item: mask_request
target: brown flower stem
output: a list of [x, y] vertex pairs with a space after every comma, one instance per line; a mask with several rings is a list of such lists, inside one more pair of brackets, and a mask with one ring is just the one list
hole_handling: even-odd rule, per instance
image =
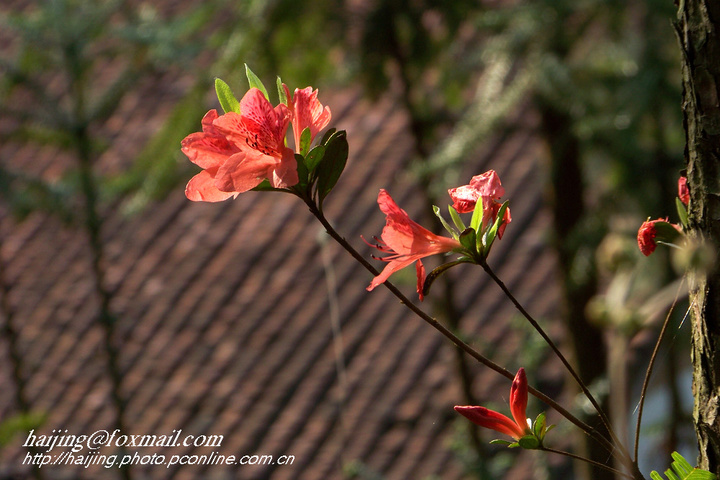
[[572, 458], [576, 460], [582, 461], [594, 466], [611, 472], [616, 475], [635, 480], [644, 480], [643, 476], [632, 475], [616, 469], [604, 464], [576, 454], [569, 452], [546, 447], [542, 446], [538, 450], [550, 453], [554, 453]]
[[484, 259], [479, 264], [501, 289], [518, 310], [541, 336], [557, 356], [580, 387], [582, 391], [594, 407], [612, 438], [612, 442], [621, 450], [624, 458], [629, 465], [636, 465], [626, 448], [619, 440], [613, 429], [607, 416], [582, 380], [563, 354], [539, 324], [524, 308], [489, 266]]
[[[482, 364], [510, 380], [514, 380], [514, 374], [482, 355], [458, 337], [451, 331], [434, 318], [430, 316], [412, 302], [395, 286], [387, 280], [384, 284], [400, 301], [404, 305], [419, 317], [438, 331], [466, 353]], [[559, 412], [562, 416], [600, 443], [613, 454], [616, 450], [612, 443], [595, 429], [579, 419], [551, 398], [532, 387], [528, 387], [529, 393]], [[380, 273], [337, 232], [327, 220], [322, 212], [311, 199], [300, 196], [309, 208], [311, 212], [323, 226], [328, 234], [337, 242], [356, 260], [372, 274], [376, 276]]]
[[644, 407], [645, 400], [650, 378], [652, 374], [661, 343], [665, 336], [669, 322], [678, 298], [683, 282], [681, 282], [676, 293], [673, 303], [664, 321], [649, 362], [641, 390], [638, 408], [638, 415], [635, 433], [634, 444], [634, 458], [637, 463], [638, 455], [639, 442], [641, 423]]

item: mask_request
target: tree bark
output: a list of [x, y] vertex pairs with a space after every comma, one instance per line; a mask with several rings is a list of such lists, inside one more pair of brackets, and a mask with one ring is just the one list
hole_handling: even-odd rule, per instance
[[[690, 236], [702, 241], [715, 252], [720, 251], [720, 108], [718, 101], [720, 94], [720, 3], [716, 0], [679, 0], [678, 20], [676, 27], [682, 51], [682, 71], [683, 93], [682, 104], [687, 142], [685, 156], [690, 193], [689, 218]], [[693, 413], [699, 448], [698, 466], [720, 475], [720, 375], [720, 272], [716, 263], [705, 272], [697, 271], [690, 273], [690, 300], [692, 308], [692, 344], [694, 409]]]

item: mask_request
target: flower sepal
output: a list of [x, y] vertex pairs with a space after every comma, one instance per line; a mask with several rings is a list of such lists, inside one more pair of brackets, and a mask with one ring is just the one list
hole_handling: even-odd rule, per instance
[[[495, 439], [489, 442], [491, 444], [495, 444], [507, 446], [509, 448], [521, 448], [531, 450], [542, 449], [544, 439], [548, 431], [555, 427], [555, 425], [546, 426], [546, 417], [544, 411], [538, 415], [536, 419], [532, 424], [531, 432], [521, 437], [514, 442], [501, 439]], [[531, 422], [529, 418], [527, 422]]]

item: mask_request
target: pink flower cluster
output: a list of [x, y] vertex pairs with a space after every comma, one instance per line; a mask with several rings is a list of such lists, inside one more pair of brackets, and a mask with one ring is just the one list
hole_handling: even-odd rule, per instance
[[[203, 171], [194, 176], [186, 186], [186, 195], [189, 200], [213, 202], [222, 201], [258, 186], [266, 178], [273, 188], [288, 188], [298, 183], [297, 165], [294, 154], [299, 150], [300, 135], [305, 128], [309, 128], [312, 140], [329, 122], [332, 116], [329, 107], [322, 105], [317, 98], [317, 91], [310, 87], [295, 90], [292, 97], [287, 87], [283, 84], [288, 100], [288, 105], [281, 103], [274, 108], [259, 89], [251, 88], [240, 101], [240, 113], [230, 112], [219, 116], [216, 110], [210, 110], [202, 119], [202, 132], [190, 134], [182, 142], [182, 150], [192, 162], [201, 167]], [[292, 122], [296, 146], [296, 151], [285, 146], [286, 132]]]
[[[502, 203], [496, 201], [506, 194], [498, 176], [494, 170], [490, 170], [480, 175], [474, 176], [468, 185], [454, 188], [447, 190], [454, 202], [453, 207], [459, 213], [468, 213], [474, 210], [479, 198], [482, 202], [483, 214], [481, 226], [481, 231], [485, 230], [488, 224], [494, 222]], [[503, 222], [498, 232], [498, 236], [502, 238], [505, 228], [512, 220], [509, 207], [505, 212]]]
[[[382, 231], [381, 240], [377, 239], [377, 245], [370, 245], [389, 256], [379, 258], [388, 263], [381, 273], [375, 277], [367, 288], [368, 292], [387, 280], [392, 274], [416, 261], [417, 289], [420, 300], [423, 301], [423, 289], [425, 270], [421, 259], [433, 255], [462, 249], [461, 243], [455, 239], [436, 235], [413, 221], [403, 209], [399, 208], [390, 195], [383, 188], [378, 195], [378, 203], [381, 210], [386, 216], [386, 224]], [[481, 231], [496, 220], [501, 204], [496, 201], [504, 194], [504, 189], [495, 171], [491, 170], [481, 175], [473, 177], [469, 185], [453, 188], [448, 191], [454, 203], [453, 207], [460, 213], [472, 212], [475, 208], [478, 200], [482, 201], [483, 213]], [[511, 221], [510, 210], [506, 209], [504, 216], [504, 222], [498, 231], [498, 236], [501, 237], [506, 225]]]

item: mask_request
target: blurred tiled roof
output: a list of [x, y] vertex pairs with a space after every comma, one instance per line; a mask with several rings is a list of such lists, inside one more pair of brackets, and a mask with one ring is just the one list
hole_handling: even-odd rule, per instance
[[[295, 455], [292, 466], [134, 466], [134, 478], [340, 479], [351, 461], [388, 479], [464, 478], [462, 464], [450, 447], [460, 424], [451, 406], [463, 402], [452, 345], [411, 313], [383, 288], [365, 292], [371, 276], [326, 236], [302, 203], [289, 195], [250, 192], [220, 204], [191, 203], [180, 186], [166, 199], [129, 218], [115, 210], [106, 211], [102, 230], [107, 256], [105, 264], [117, 326], [129, 434], [169, 434], [178, 429], [192, 435], [224, 435], [222, 446], [213, 450], [226, 455]], [[4, 212], [0, 226], [3, 267], [32, 407], [48, 414], [42, 434], [58, 428], [79, 435], [113, 427], [114, 416], [100, 326], [95, 321], [97, 310], [87, 238], [81, 229], [63, 226], [56, 218], [37, 212], [19, 224]], [[389, 97], [371, 105], [353, 91], [321, 94], [334, 111], [333, 126], [347, 130], [351, 150], [348, 168], [326, 203], [326, 215], [358, 250], [371, 255], [359, 236], [379, 234], [385, 221], [375, 202], [379, 187], [386, 188], [411, 216], [421, 219], [422, 200], [404, 169], [412, 155], [412, 142], [400, 104]], [[542, 206], [538, 148], [531, 121], [521, 114], [516, 130], [495, 140], [466, 164], [464, 179], [493, 167], [499, 174], [512, 204], [513, 221], [503, 239], [495, 246], [490, 263], [531, 312], [540, 318], [553, 317], [558, 297], [553, 285], [554, 261], [543, 241], [549, 216]], [[515, 338], [508, 336], [515, 311], [478, 267], [461, 266], [452, 270], [463, 331], [479, 349], [492, 347], [494, 358], [515, 370]], [[135, 143], [127, 141], [143, 129], [143, 122], [160, 122], [167, 111], [161, 91], [125, 108], [116, 140], [106, 157], [132, 154]], [[7, 144], [0, 147], [1, 161], [47, 176], [66, 158], [48, 149]], [[477, 395], [484, 401], [502, 403], [508, 394], [509, 381], [471, 363]], [[17, 413], [6, 337], [0, 340], [0, 419]], [[26, 473], [22, 434], [0, 450], [0, 472]], [[111, 478], [115, 472], [95, 467], [45, 467], [48, 478]], [[145, 449], [139, 454], [210, 454], [210, 449]], [[342, 338], [333, 336], [332, 320], [335, 301]], [[415, 299], [411, 276], [400, 286]], [[431, 309], [433, 295], [424, 302]]]

